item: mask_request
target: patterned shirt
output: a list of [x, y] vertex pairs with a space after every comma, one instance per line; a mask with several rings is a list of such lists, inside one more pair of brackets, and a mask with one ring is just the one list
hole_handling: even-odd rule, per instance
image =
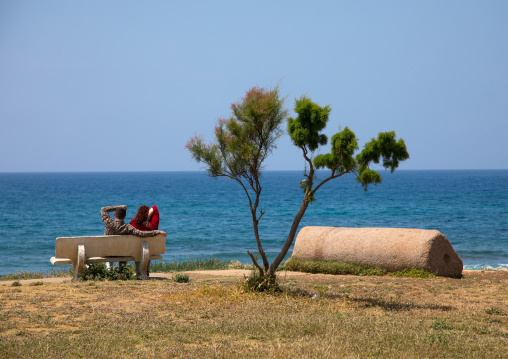
[[101, 208], [101, 213], [102, 219], [105, 225], [105, 235], [134, 235], [140, 237], [152, 237], [162, 233], [162, 232], [158, 230], [148, 231], [141, 231], [133, 227], [132, 225], [124, 223], [124, 221], [116, 218], [113, 220], [108, 213], [114, 211], [121, 206], [109, 206]]

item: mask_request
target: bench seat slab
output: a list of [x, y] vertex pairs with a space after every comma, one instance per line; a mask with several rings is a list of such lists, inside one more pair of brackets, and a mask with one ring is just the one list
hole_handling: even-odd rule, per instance
[[[130, 256], [119, 257], [115, 256], [116, 257], [91, 257], [86, 259], [86, 264], [93, 263], [115, 262], [124, 261], [135, 261], [134, 257]], [[54, 265], [72, 265], [72, 260], [65, 258], [61, 258], [51, 257], [50, 262]], [[163, 259], [161, 255], [150, 255], [150, 260], [159, 260]]]

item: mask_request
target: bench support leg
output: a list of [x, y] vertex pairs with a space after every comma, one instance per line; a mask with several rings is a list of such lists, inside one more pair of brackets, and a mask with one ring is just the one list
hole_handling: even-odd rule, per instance
[[136, 274], [138, 278], [144, 280], [148, 279], [147, 271], [148, 267], [149, 258], [150, 258], [149, 252], [149, 248], [147, 242], [143, 241], [142, 246], [141, 257], [139, 262], [135, 262], [136, 266]]
[[75, 263], [73, 263], [73, 270], [74, 276], [72, 280], [74, 282], [78, 280], [78, 277], [82, 275], [83, 270], [85, 263], [85, 248], [83, 244], [78, 244], [78, 249], [77, 258]]

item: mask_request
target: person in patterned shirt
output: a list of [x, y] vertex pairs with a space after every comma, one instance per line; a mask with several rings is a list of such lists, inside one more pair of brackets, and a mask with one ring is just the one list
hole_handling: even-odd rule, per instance
[[[126, 210], [127, 208], [124, 204], [119, 206], [110, 206], [101, 208], [101, 213], [102, 219], [105, 225], [105, 235], [133, 235], [141, 237], [151, 237], [155, 236], [159, 234], [167, 235], [166, 232], [157, 230], [147, 231], [142, 231], [135, 228], [132, 225], [124, 223], [124, 220], [126, 216]], [[114, 212], [115, 219], [113, 220], [109, 214], [109, 212]]]

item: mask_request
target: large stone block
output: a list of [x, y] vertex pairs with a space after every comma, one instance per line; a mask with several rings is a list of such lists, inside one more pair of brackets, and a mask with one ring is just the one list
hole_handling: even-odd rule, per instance
[[301, 229], [296, 239], [292, 257], [304, 260], [338, 260], [373, 266], [379, 266], [391, 271], [414, 268], [426, 270], [441, 276], [457, 276], [461, 274], [463, 267], [462, 261], [446, 237], [437, 230], [386, 228], [354, 228], [332, 227], [317, 227], [309, 226]]

